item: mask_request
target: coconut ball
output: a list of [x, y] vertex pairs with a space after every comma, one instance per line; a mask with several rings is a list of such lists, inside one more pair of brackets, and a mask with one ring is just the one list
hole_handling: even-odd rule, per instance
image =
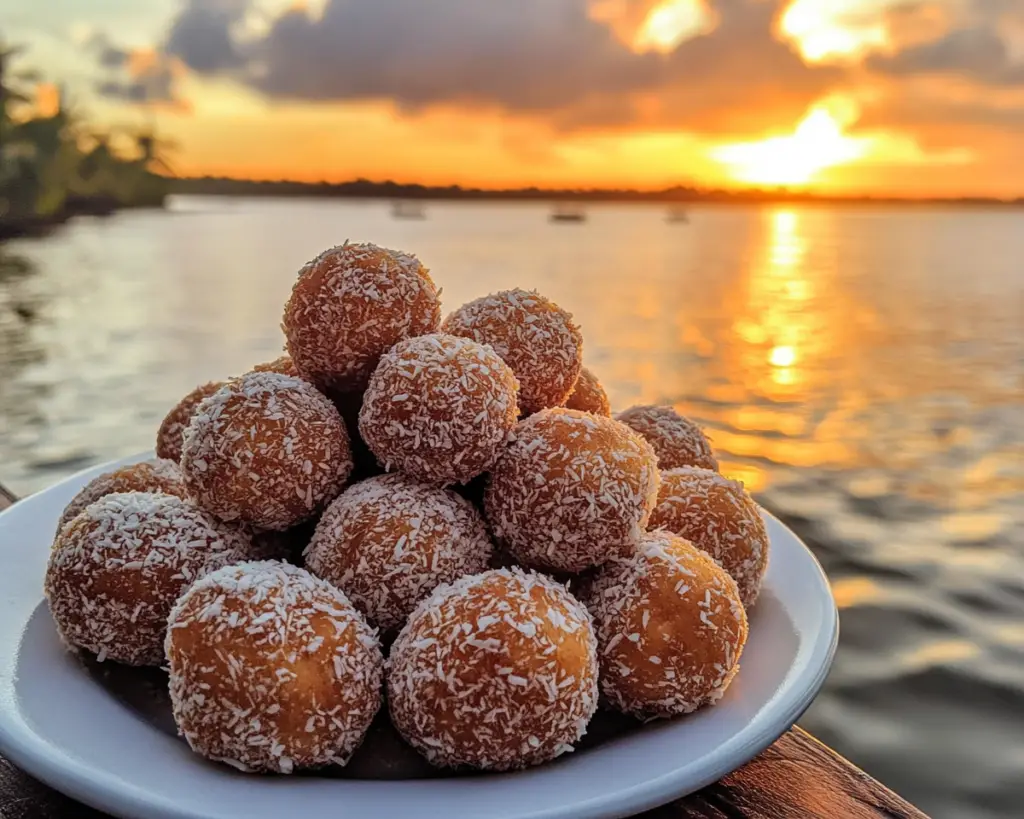
[[426, 269], [414, 256], [368, 244], [346, 243], [322, 253], [302, 268], [284, 312], [283, 324], [288, 350], [299, 373], [328, 393], [356, 391], [364, 388], [381, 355], [402, 339], [435, 332], [440, 324], [439, 294]]
[[536, 292], [514, 289], [490, 295], [465, 304], [446, 318], [442, 326], [442, 332], [473, 339], [480, 343], [490, 345], [511, 368], [520, 382], [519, 405], [524, 414], [564, 404], [574, 389], [582, 366], [582, 334], [569, 313]]
[[517, 424], [513, 440], [491, 472], [484, 500], [486, 513], [496, 535], [521, 563], [550, 570], [576, 572], [602, 564], [613, 557], [631, 554], [639, 542], [657, 498], [659, 475], [654, 451], [638, 434], [612, 419], [561, 407], [538, 412]]
[[740, 482], [729, 479], [712, 470], [690, 467], [663, 471], [658, 501], [649, 523], [651, 528], [663, 528], [684, 538], [716, 560], [736, 581], [742, 602], [748, 608], [756, 602], [768, 564], [769, 541], [764, 522], [757, 506]]
[[209, 571], [246, 558], [243, 540], [202, 510], [180, 498], [160, 493], [133, 492], [110, 494], [87, 506], [60, 531], [51, 550], [44, 586], [50, 610], [62, 638], [68, 645], [94, 653], [100, 661], [110, 659], [131, 665], [160, 665], [164, 661], [163, 644], [168, 616], [176, 600], [189, 585]]
[[180, 471], [175, 463], [167, 459], [156, 458], [116, 469], [98, 476], [89, 481], [66, 506], [59, 520], [58, 531], [86, 507], [97, 500], [109, 494], [131, 492], [160, 492], [181, 497], [187, 495]]
[[200, 385], [185, 396], [171, 409], [160, 425], [156, 441], [156, 455], [160, 458], [171, 460], [177, 464], [180, 460], [183, 443], [183, 435], [194, 411], [203, 399], [215, 393], [225, 382], [217, 381]]
[[468, 339], [435, 333], [400, 342], [382, 357], [365, 393], [359, 416], [360, 435], [386, 470], [396, 469], [418, 480], [435, 484], [465, 483], [493, 466], [518, 416], [516, 400], [517, 382], [511, 370], [491, 348]]
[[347, 434], [342, 419], [331, 402], [306, 381], [272, 372], [249, 373], [230, 382], [199, 405], [186, 432], [181, 468], [188, 493], [202, 506], [224, 521], [235, 521], [261, 529], [284, 530], [316, 515], [341, 491], [353, 467]]
[[275, 372], [294, 377], [300, 377], [294, 363], [289, 355], [283, 355], [273, 360], [255, 365], [252, 369], [253, 372]]
[[493, 550], [485, 520], [469, 501], [452, 491], [434, 487], [397, 474], [377, 476], [348, 488], [325, 510], [306, 554], [306, 568], [342, 589], [371, 622], [387, 632], [401, 627], [417, 604], [439, 584], [486, 570]]
[[568, 408], [604, 416], [611, 416], [611, 408], [606, 392], [594, 374], [587, 367], [582, 367], [575, 388], [564, 405]]
[[620, 711], [642, 718], [667, 717], [688, 713], [719, 700], [735, 675], [748, 632], [746, 615], [734, 580], [704, 552], [678, 536], [662, 531], [648, 533], [633, 556], [612, 561], [599, 571], [582, 595], [595, 620], [601, 667], [601, 691], [610, 704]]
[[597, 658], [591, 618], [586, 609], [561, 585], [546, 576], [515, 569], [499, 569], [464, 578], [439, 587], [417, 607], [391, 648], [388, 676], [388, 698], [392, 722], [405, 739], [435, 766], [465, 766], [502, 771], [542, 763], [570, 750], [584, 733], [597, 705]]
[[274, 561], [240, 563], [209, 574], [189, 589], [170, 613], [166, 643], [172, 708], [179, 730], [195, 752], [245, 771], [291, 772], [298, 768], [346, 763], [362, 741], [380, 705], [384, 663], [377, 636], [341, 591], [299, 568]]
[[616, 418], [643, 436], [651, 445], [657, 454], [659, 466], [662, 470], [672, 469], [684, 466], [695, 466], [714, 470], [718, 470], [718, 463], [714, 456], [710, 442], [701, 428], [693, 421], [680, 415], [672, 407], [643, 405], [632, 407], [618, 414]]

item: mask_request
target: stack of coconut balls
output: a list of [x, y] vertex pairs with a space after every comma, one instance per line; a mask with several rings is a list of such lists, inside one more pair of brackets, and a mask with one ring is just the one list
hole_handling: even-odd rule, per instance
[[288, 355], [229, 381], [199, 386], [170, 412], [157, 434], [157, 459], [103, 474], [87, 485], [65, 510], [50, 558], [44, 589], [60, 634], [69, 645], [124, 664], [166, 666], [176, 724], [195, 752], [247, 771], [282, 771], [346, 762], [360, 744], [385, 695], [391, 720], [403, 738], [435, 765], [504, 770], [542, 763], [574, 748], [599, 702], [642, 719], [682, 715], [718, 701], [736, 673], [748, 630], [745, 609], [755, 602], [768, 559], [768, 540], [758, 510], [740, 483], [721, 476], [707, 439], [695, 424], [666, 407], [637, 406], [613, 418], [603, 388], [582, 364], [583, 338], [569, 313], [534, 291], [508, 290], [463, 305], [442, 321], [438, 289], [416, 257], [367, 244], [348, 243], [325, 252], [301, 269], [282, 316]]

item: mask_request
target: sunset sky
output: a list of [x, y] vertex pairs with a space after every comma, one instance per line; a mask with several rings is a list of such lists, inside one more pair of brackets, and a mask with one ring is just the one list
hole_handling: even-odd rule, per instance
[[21, 63], [61, 83], [75, 108], [106, 127], [152, 124], [176, 146], [170, 157], [178, 173], [337, 181], [360, 176], [437, 184], [661, 187], [672, 184], [805, 186], [820, 191], [909, 195], [1024, 195], [1024, 0], [304, 0], [3, 0], [3, 37], [30, 46]]

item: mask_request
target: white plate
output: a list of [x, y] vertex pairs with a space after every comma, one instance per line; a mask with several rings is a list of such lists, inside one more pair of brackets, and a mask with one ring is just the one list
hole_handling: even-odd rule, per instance
[[466, 816], [494, 819], [618, 817], [648, 809], [701, 788], [750, 760], [789, 728], [813, 700], [826, 676], [838, 641], [838, 615], [824, 573], [807, 548], [775, 518], [765, 515], [773, 549], [765, 586], [751, 617], [750, 635], [739, 674], [721, 703], [683, 719], [650, 723], [544, 766], [512, 774], [391, 781], [303, 777], [246, 776], [194, 756], [183, 742], [161, 730], [97, 682], [59, 642], [40, 589], [55, 525], [64, 505], [88, 479], [111, 468], [110, 464], [85, 471], [0, 513], [0, 752], [26, 771], [76, 799], [113, 814], [150, 819], [311, 816], [345, 818], [407, 816], [448, 818]]

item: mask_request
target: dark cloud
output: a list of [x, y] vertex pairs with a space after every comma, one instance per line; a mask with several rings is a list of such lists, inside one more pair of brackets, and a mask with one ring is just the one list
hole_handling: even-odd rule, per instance
[[273, 98], [318, 101], [386, 99], [409, 111], [437, 104], [494, 107], [513, 112], [544, 112], [560, 127], [573, 128], [633, 124], [652, 113], [636, 102], [644, 94], [660, 96], [666, 103], [656, 107], [658, 122], [700, 130], [702, 118], [720, 116], [723, 106], [754, 107], [768, 100], [783, 100], [788, 111], [799, 112], [839, 77], [835, 69], [806, 66], [789, 46], [773, 37], [773, 22], [784, 0], [720, 0], [712, 4], [720, 24], [711, 32], [685, 41], [670, 54], [636, 53], [617, 37], [609, 26], [590, 17], [588, 0], [521, 0], [495, 3], [482, 0], [328, 0], [319, 18], [294, 8], [273, 20], [264, 36], [240, 42], [233, 34], [245, 13], [244, 3], [190, 0], [171, 26], [164, 48], [198, 73], [229, 75]]
[[903, 76], [918, 74], [956, 74], [989, 85], [1009, 85], [1024, 84], [1024, 63], [1015, 61], [1006, 42], [995, 28], [983, 27], [953, 30], [936, 40], [909, 47], [892, 55], [875, 55], [868, 59], [868, 68], [892, 75]]
[[246, 12], [246, 0], [191, 0], [175, 20], [169, 33], [164, 48], [166, 52], [177, 56], [188, 66], [201, 73], [213, 73], [240, 66], [243, 60], [237, 50], [230, 31]]

